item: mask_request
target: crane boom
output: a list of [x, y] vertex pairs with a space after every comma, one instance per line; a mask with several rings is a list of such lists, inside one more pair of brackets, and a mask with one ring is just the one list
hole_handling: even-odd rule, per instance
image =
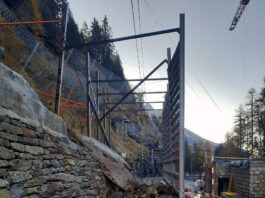
[[250, 0], [241, 0], [235, 15], [231, 24], [231, 25], [229, 29], [229, 31], [233, 31], [235, 28], [240, 18], [244, 11]]

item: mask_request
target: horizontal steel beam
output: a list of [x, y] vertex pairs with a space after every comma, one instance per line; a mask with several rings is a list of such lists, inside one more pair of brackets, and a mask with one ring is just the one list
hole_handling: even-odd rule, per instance
[[[144, 102], [123, 102], [119, 104], [136, 104], [151, 103], [164, 103], [164, 101], [147, 101], [149, 102], [142, 101]], [[105, 104], [115, 104], [118, 102], [108, 102], [106, 103], [102, 103]]]
[[66, 45], [65, 49], [79, 48], [88, 47], [86, 48], [91, 47], [104, 44], [116, 42], [128, 40], [140, 38], [153, 36], [163, 34], [177, 32], [179, 32], [179, 28], [175, 28], [171, 29], [164, 30], [153, 32], [141, 34], [129, 36], [117, 38], [110, 39], [98, 41], [94, 41], [89, 43], [83, 43], [67, 46]]
[[157, 111], [155, 110], [160, 111], [164, 110], [162, 109], [127, 109], [121, 110], [123, 109], [119, 110], [113, 110], [113, 112], [127, 111]]
[[[152, 92], [134, 92], [130, 94], [164, 94], [168, 92], [164, 91], [154, 91]], [[113, 95], [124, 95], [128, 93], [125, 92], [119, 92], [115, 93], [101, 93], [97, 94], [100, 96]]]
[[[142, 79], [115, 79], [111, 80], [92, 80], [89, 82], [94, 83], [104, 83], [119, 82], [127, 82], [138, 81], [142, 81]], [[151, 78], [149, 79], [144, 80], [146, 81], [157, 81], [168, 80], [168, 78]]]

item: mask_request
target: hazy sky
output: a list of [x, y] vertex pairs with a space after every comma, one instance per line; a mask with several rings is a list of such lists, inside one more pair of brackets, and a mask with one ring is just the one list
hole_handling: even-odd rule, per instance
[[[245, 104], [246, 94], [251, 86], [259, 91], [262, 85], [265, 74], [265, 68], [264, 64], [265, 58], [265, 0], [251, 0], [233, 33], [228, 30], [239, 3], [239, 0], [140, 0], [140, 13], [142, 33], [177, 27], [179, 27], [179, 13], [186, 13], [186, 82], [185, 127], [214, 142], [223, 142], [225, 133], [232, 128], [234, 111], [241, 103]], [[100, 22], [107, 14], [114, 38], [134, 34], [131, 4], [129, 0], [68, 0], [75, 19], [80, 27], [85, 20], [89, 25], [95, 16]], [[173, 53], [178, 42], [178, 33], [146, 38], [142, 39], [142, 48], [140, 39], [138, 39], [140, 62], [145, 74], [166, 58], [166, 48], [170, 47]], [[127, 78], [139, 78], [135, 40], [115, 43], [116, 48], [120, 54], [124, 69]], [[145, 84], [145, 90], [150, 91], [166, 90], [166, 84], [159, 82], [150, 82]], [[137, 34], [139, 32], [139, 20], [137, 0], [133, 0]], [[166, 66], [163, 66], [153, 77], [166, 77]], [[146, 97], [146, 101], [162, 100], [165, 96], [161, 95], [155, 96], [151, 95]], [[162, 108], [158, 105], [152, 105], [156, 108]]]

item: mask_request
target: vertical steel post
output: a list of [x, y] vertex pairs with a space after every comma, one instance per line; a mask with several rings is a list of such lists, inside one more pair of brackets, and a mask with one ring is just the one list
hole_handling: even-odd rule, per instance
[[171, 49], [169, 48], [167, 48], [167, 56], [168, 66], [171, 61]]
[[[109, 138], [110, 143], [111, 141], [111, 113], [109, 113], [108, 118], [108, 126]], [[110, 102], [110, 96], [108, 99], [108, 102]], [[106, 113], [105, 111], [104, 115]]]
[[109, 144], [108, 136], [107, 136], [105, 128], [103, 127], [98, 114], [97, 111], [96, 107], [94, 105], [90, 96], [90, 94], [88, 94], [88, 99], [91, 105], [92, 109], [97, 121], [99, 124], [101, 130], [105, 139], [106, 139], [107, 144], [110, 148], [110, 142]]
[[[103, 99], [103, 103], [102, 101], [103, 107], [103, 114], [107, 113], [106, 112], [106, 104], [104, 104], [108, 101], [106, 101], [106, 97], [104, 95]], [[105, 129], [107, 128], [107, 122], [106, 124], [107, 121], [106, 116], [103, 120], [103, 124]], [[103, 89], [103, 93], [105, 93], [106, 92], [104, 87]], [[108, 133], [107, 129], [106, 132]]]
[[[96, 81], [97, 79], [96, 88], [96, 102], [97, 110], [97, 114], [100, 115], [99, 99], [99, 81], [98, 83], [99, 79], [99, 73], [100, 72], [96, 71]], [[101, 141], [100, 140], [99, 129], [99, 124], [100, 124], [97, 120], [96, 130], [96, 134], [97, 140]]]
[[59, 114], [60, 110], [60, 101], [62, 85], [63, 71], [64, 67], [64, 63], [65, 49], [64, 51], [66, 40], [67, 26], [68, 20], [69, 8], [69, 4], [67, 3], [63, 3], [63, 13], [61, 25], [60, 40], [59, 58], [57, 78], [56, 96], [55, 99], [55, 110], [54, 110], [56, 114]]
[[[107, 104], [106, 96], [104, 96], [103, 99], [103, 104], [102, 102], [103, 106], [103, 114], [107, 113], [106, 112], [106, 102]], [[105, 129], [106, 127], [107, 124], [106, 123], [107, 120], [106, 119], [106, 116], [103, 120], [104, 126]], [[105, 93], [106, 92], [104, 87], [103, 89], [103, 93]]]
[[180, 85], [180, 117], [179, 130], [180, 128], [179, 135], [179, 185], [179, 197], [182, 198], [184, 197], [184, 155], [185, 157], [184, 150], [184, 125], [185, 119], [184, 121], [185, 95], [185, 14], [180, 14], [180, 30], [179, 35], [180, 33], [180, 39], [179, 43], [180, 47], [179, 55], [179, 59]]
[[90, 60], [90, 56], [89, 52], [86, 52], [86, 87], [87, 93], [86, 91], [87, 105], [87, 134], [89, 138], [91, 135], [91, 117], [90, 104], [88, 96], [90, 93], [90, 87], [89, 70]]
[[[104, 127], [107, 128], [107, 119], [105, 117], [103, 123], [104, 121]], [[106, 105], [104, 105], [104, 114], [106, 111]]]
[[109, 137], [109, 141], [111, 142], [111, 114], [109, 114], [108, 119], [108, 129], [109, 135], [108, 133]]
[[[173, 151], [173, 147], [172, 130], [171, 121], [173, 119], [171, 115], [172, 114], [171, 109], [171, 95], [170, 88], [171, 88], [168, 83], [167, 87], [168, 93], [166, 96], [167, 104], [169, 107], [166, 108], [168, 109], [167, 111], [168, 115], [167, 115], [169, 123], [168, 128], [168, 135], [169, 137], [168, 142], [170, 150], [170, 160], [168, 166], [168, 170], [172, 173], [176, 172], [174, 167], [173, 154], [172, 149]], [[169, 48], [167, 48], [167, 57], [168, 69], [171, 61], [171, 49]], [[173, 188], [175, 184], [175, 177], [171, 174], [169, 175], [172, 186]], [[168, 77], [170, 81], [172, 80], [169, 73], [168, 73]], [[169, 68], [168, 71], [169, 72]]]

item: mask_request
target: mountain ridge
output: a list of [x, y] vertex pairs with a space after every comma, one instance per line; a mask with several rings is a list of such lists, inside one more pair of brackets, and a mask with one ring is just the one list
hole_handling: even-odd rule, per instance
[[[185, 127], [184, 132], [185, 139], [187, 142], [189, 147], [193, 147], [195, 143], [198, 144], [200, 144], [202, 142], [204, 143], [209, 142], [211, 146], [211, 149], [214, 150], [218, 145], [217, 143], [213, 142], [202, 137], [196, 133], [186, 128]], [[154, 116], [158, 117], [162, 115], [162, 111], [158, 110], [153, 110], [155, 111], [148, 111], [148, 115], [151, 117]], [[154, 109], [151, 104], [147, 103], [144, 106], [145, 109]]]
[[207, 143], [205, 142], [209, 142], [211, 146], [211, 150], [212, 148], [213, 152], [218, 145], [218, 143], [213, 142], [204, 138], [192, 131], [186, 128], [184, 130], [185, 141], [186, 140], [188, 144], [188, 146], [193, 147], [194, 143], [199, 144], [202, 142]]

